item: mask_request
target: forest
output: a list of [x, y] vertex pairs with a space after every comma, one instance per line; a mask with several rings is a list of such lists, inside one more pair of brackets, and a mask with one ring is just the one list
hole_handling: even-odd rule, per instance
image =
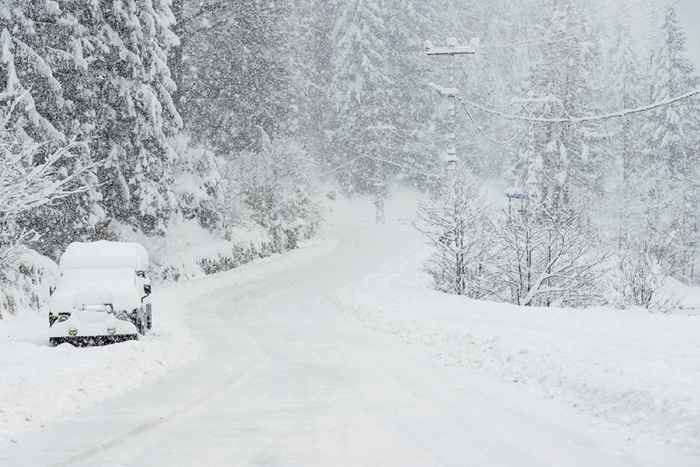
[[[687, 284], [700, 284], [700, 76], [688, 57], [686, 40], [674, 2], [571, 0], [434, 0], [250, 0], [2, 0], [0, 10], [0, 316], [37, 305], [42, 298], [35, 290], [50, 263], [72, 242], [129, 237], [167, 238], [182, 222], [196, 222], [202, 229], [232, 241], [231, 254], [200, 259], [207, 273], [228, 269], [255, 258], [292, 249], [315, 234], [324, 217], [319, 200], [332, 192], [384, 200], [396, 186], [411, 186], [429, 194], [417, 225], [435, 251], [426, 267], [439, 291], [530, 306], [587, 306], [601, 302], [666, 311], [673, 305], [655, 293], [667, 278]], [[451, 37], [476, 48], [475, 56], [436, 58], [425, 55], [425, 42], [446, 43]], [[485, 185], [503, 186], [503, 208], [489, 206], [483, 195]], [[431, 83], [458, 88], [457, 116]], [[264, 242], [235, 244], [236, 230], [263, 230]], [[458, 162], [444, 167], [454, 121]], [[163, 278], [178, 277], [164, 265]]]

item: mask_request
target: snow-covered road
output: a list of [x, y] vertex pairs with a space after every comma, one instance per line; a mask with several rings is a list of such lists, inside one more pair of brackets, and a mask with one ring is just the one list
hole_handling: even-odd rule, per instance
[[575, 408], [465, 365], [444, 365], [422, 346], [411, 345], [361, 318], [372, 304], [353, 304], [354, 292], [368, 295], [379, 271], [394, 271], [414, 254], [400, 237], [411, 229], [395, 221], [382, 229], [372, 225], [370, 211], [335, 225], [328, 237], [305, 249], [211, 278], [180, 285], [177, 293], [184, 320], [199, 348], [197, 359], [159, 379], [16, 438], [13, 442], [0, 446], [0, 467], [84, 466], [121, 467], [230, 466], [422, 466], [588, 466], [697, 466], [700, 461], [657, 439], [631, 438], [622, 426], [604, 423]]

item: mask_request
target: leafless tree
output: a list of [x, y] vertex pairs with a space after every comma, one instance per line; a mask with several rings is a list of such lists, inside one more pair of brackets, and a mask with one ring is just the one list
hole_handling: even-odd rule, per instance
[[493, 285], [501, 300], [524, 306], [588, 306], [603, 300], [599, 285], [599, 280], [606, 257], [605, 253], [600, 253], [596, 247], [596, 235], [580, 211], [569, 209], [552, 212], [541, 205], [524, 209], [513, 215], [505, 215], [493, 224], [493, 234], [498, 244], [497, 260], [492, 264], [493, 272], [491, 276], [499, 281]]
[[448, 178], [443, 188], [436, 198], [420, 207], [416, 227], [425, 237], [433, 248], [433, 252], [425, 267], [432, 278], [436, 289], [444, 292], [476, 298], [484, 298], [491, 294], [487, 273], [492, 254], [491, 242], [488, 238], [488, 227], [489, 223], [486, 213], [486, 205], [481, 194], [480, 184], [463, 169], [457, 169], [454, 175]]
[[[37, 144], [21, 138], [11, 125], [11, 116], [14, 105], [10, 105], [5, 108], [0, 108], [0, 282], [5, 280], [10, 268], [14, 267], [17, 257], [23, 246], [35, 238], [35, 233], [18, 227], [16, 220], [18, 216], [61, 199], [87, 190], [80, 186], [77, 180], [79, 173], [68, 173], [61, 168], [61, 162], [72, 156], [71, 150], [76, 147], [70, 144], [56, 151], [49, 151], [47, 145]], [[0, 309], [5, 295], [0, 290]]]

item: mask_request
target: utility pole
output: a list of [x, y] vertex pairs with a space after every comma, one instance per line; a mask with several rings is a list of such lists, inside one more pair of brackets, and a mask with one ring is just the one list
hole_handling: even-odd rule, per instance
[[426, 55], [432, 57], [449, 57], [453, 58], [449, 89], [433, 84], [430, 85], [435, 89], [443, 96], [448, 98], [451, 104], [450, 128], [451, 126], [450, 143], [447, 150], [447, 159], [446, 161], [448, 170], [455, 169], [458, 160], [457, 155], [457, 99], [459, 91], [456, 87], [457, 58], [463, 55], [476, 55], [476, 50], [477, 40], [473, 39], [469, 46], [459, 45], [455, 38], [449, 38], [446, 46], [434, 46], [430, 41], [426, 41], [425, 50]]

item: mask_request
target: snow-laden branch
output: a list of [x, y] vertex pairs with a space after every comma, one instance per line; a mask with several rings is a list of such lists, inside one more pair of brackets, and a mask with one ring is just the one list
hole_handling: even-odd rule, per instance
[[486, 113], [508, 120], [514, 120], [538, 123], [583, 123], [608, 120], [648, 112], [659, 108], [668, 106], [691, 98], [700, 94], [700, 88], [679, 96], [644, 106], [635, 108], [625, 109], [606, 114], [579, 117], [557, 118], [550, 118], [530, 117], [519, 115], [505, 113], [469, 100], [462, 97], [456, 96], [459, 101], [466, 105]]
[[13, 154], [5, 144], [0, 144], [0, 218], [18, 215], [22, 213], [51, 203], [56, 200], [87, 191], [88, 187], [76, 186], [77, 178], [92, 166], [84, 167], [67, 176], [59, 177], [57, 165], [61, 161], [71, 157], [71, 151], [80, 145], [73, 143], [49, 155], [45, 161], [35, 165], [33, 161], [40, 145], [31, 145], [23, 148], [21, 152]]
[[87, 165], [70, 173], [63, 173], [62, 164], [73, 156], [73, 150], [84, 145], [74, 142], [46, 155], [41, 162], [37, 162], [37, 155], [46, 150], [47, 143], [41, 144], [20, 140], [11, 128], [10, 117], [17, 101], [9, 105], [7, 109], [0, 109], [0, 224], [7, 222], [10, 218], [51, 203], [56, 200], [64, 198], [87, 191], [90, 188], [80, 185], [78, 177], [93, 166]]

